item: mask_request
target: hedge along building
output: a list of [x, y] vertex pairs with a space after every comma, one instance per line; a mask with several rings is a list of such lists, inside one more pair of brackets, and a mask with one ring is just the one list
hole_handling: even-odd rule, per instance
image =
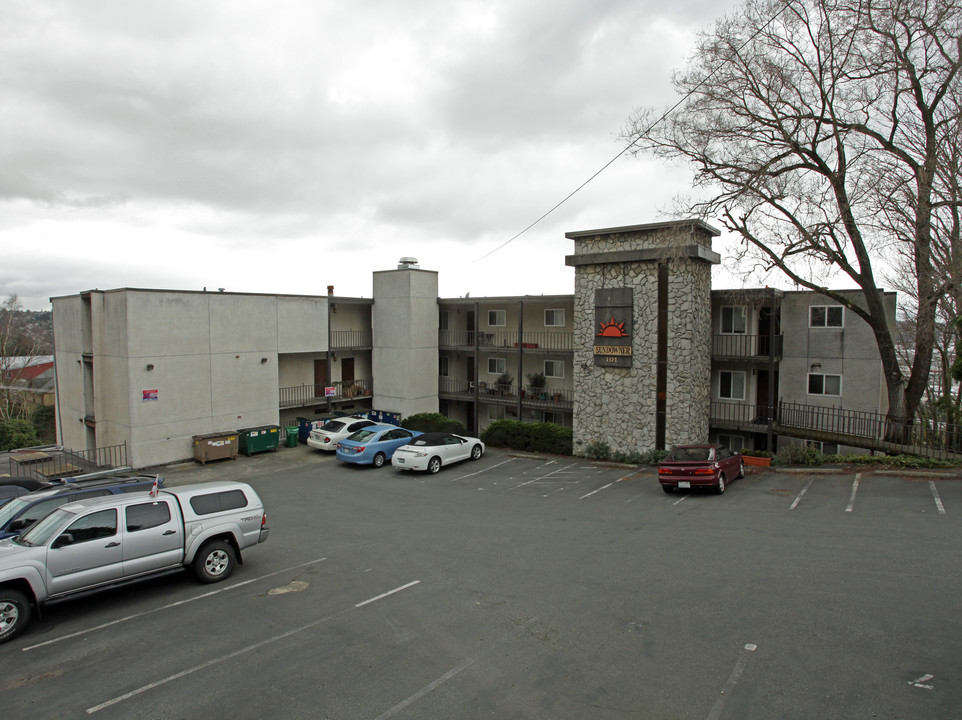
[[720, 262], [720, 256], [711, 250], [711, 239], [721, 233], [703, 222], [689, 220], [565, 233], [575, 244], [575, 253], [566, 257], [566, 264], [575, 268], [574, 324], [574, 391], [573, 431], [576, 454], [583, 454], [590, 443], [603, 439], [614, 451], [631, 452], [641, 448], [664, 449], [676, 444], [705, 441], [709, 434], [711, 357], [711, 265]]

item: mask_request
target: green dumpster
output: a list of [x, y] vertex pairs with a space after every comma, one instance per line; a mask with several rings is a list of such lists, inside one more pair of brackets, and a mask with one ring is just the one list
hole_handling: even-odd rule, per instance
[[286, 446], [290, 448], [298, 447], [298, 426], [285, 426], [286, 436]]
[[240, 450], [248, 456], [254, 453], [270, 450], [277, 451], [279, 444], [279, 426], [273, 425], [269, 425], [242, 429], [238, 431], [240, 442]]

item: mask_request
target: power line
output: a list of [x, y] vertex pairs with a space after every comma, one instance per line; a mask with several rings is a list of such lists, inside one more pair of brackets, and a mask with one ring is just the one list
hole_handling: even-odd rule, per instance
[[[599, 169], [561, 200], [519, 232], [492, 250], [471, 262], [477, 262], [484, 259], [497, 252], [530, 230], [555, 211], [585, 187], [639, 142], [646, 135], [686, 101], [721, 69], [724, 63], [714, 69], [686, 93], [673, 105], [654, 121], [630, 143], [622, 149]], [[792, 0], [788, 0], [777, 13], [734, 50], [726, 62], [739, 54], [741, 50], [772, 24], [788, 7]]]

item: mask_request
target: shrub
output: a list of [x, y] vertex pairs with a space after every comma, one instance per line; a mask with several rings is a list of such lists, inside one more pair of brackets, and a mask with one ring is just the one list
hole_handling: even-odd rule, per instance
[[480, 438], [488, 445], [524, 451], [541, 452], [564, 455], [572, 455], [572, 430], [552, 423], [524, 423], [513, 420], [498, 420], [487, 427]]
[[809, 466], [820, 465], [824, 462], [825, 456], [816, 448], [812, 446], [797, 444], [785, 446], [779, 450], [774, 459], [774, 465], [807, 465]]
[[39, 439], [33, 425], [28, 420], [20, 419], [9, 419], [0, 423], [0, 451], [26, 447], [34, 446], [39, 444]]
[[597, 460], [609, 460], [611, 457], [611, 449], [608, 443], [604, 441], [593, 441], [585, 447], [585, 457]]
[[401, 425], [407, 429], [425, 432], [448, 432], [463, 435], [466, 433], [466, 426], [460, 421], [448, 418], [440, 413], [419, 413], [410, 416], [403, 419]]
[[56, 442], [56, 431], [55, 422], [56, 416], [54, 407], [40, 405], [31, 414], [30, 421], [34, 428], [38, 438], [39, 444], [52, 444]]

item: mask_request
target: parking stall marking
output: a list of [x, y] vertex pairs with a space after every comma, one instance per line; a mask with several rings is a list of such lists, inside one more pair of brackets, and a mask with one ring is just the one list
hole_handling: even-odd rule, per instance
[[860, 481], [861, 473], [857, 473], [853, 484], [851, 493], [849, 503], [845, 511], [848, 512], [853, 512], [854, 504]]
[[22, 648], [20, 651], [24, 652], [50, 645], [69, 639], [97, 631], [125, 622], [138, 619], [154, 613], [173, 608], [216, 595], [287, 572], [325, 561], [327, 557], [314, 560], [303, 563], [214, 590], [193, 597], [139, 613], [130, 615], [99, 625]]
[[708, 715], [706, 720], [718, 720], [721, 716], [726, 700], [737, 685], [746, 666], [751, 653], [757, 649], [757, 645], [750, 643], [744, 646], [744, 652], [740, 656], [727, 682], [720, 692], [720, 696], [716, 701]]
[[403, 590], [417, 585], [421, 581], [414, 581], [335, 613], [318, 619], [304, 625], [300, 626], [218, 657], [140, 687], [104, 702], [86, 709], [86, 714], [90, 715], [139, 695], [150, 690], [160, 687], [176, 680], [242, 655], [340, 617], [359, 608], [395, 594]]
[[566, 472], [572, 468], [577, 467], [577, 463], [559, 468], [549, 473], [540, 476], [519, 484], [510, 489], [517, 489], [537, 482], [544, 481], [552, 477]]
[[791, 506], [790, 505], [790, 510], [795, 510], [798, 506], [803, 497], [808, 490], [814, 482], [814, 476], [808, 482], [795, 499]]
[[455, 482], [473, 477], [479, 475], [508, 463], [513, 462], [517, 458], [508, 458], [508, 459], [494, 465], [486, 467], [474, 472], [459, 476], [450, 480], [450, 482]]
[[601, 487], [578, 498], [580, 501], [587, 498], [613, 486], [627, 479], [634, 477], [638, 475], [638, 473], [631, 473]]
[[929, 479], [929, 486], [939, 514], [941, 515], [945, 515], [945, 509], [942, 501], [934, 481]]

